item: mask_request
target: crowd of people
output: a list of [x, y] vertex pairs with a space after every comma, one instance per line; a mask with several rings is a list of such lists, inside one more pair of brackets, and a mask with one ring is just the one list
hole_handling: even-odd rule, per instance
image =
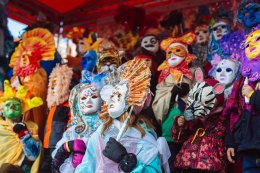
[[[208, 20], [203, 20], [194, 24], [193, 30], [183, 31], [179, 28], [180, 13], [175, 11], [161, 21], [161, 26], [170, 25], [171, 32], [158, 33], [148, 32], [137, 38], [131, 31], [127, 35], [128, 39], [117, 42], [113, 39], [101, 38], [95, 32], [74, 27], [68, 35], [77, 45], [77, 57], [68, 57], [62, 61], [56, 49], [52, 28], [42, 23], [29, 26], [22, 35], [13, 52], [2, 49], [10, 53], [9, 69], [3, 68], [5, 79], [1, 78], [0, 99], [0, 172], [33, 173], [114, 173], [118, 172], [147, 173], [250, 173], [260, 173], [260, 29], [260, 0], [242, 0], [237, 7], [237, 13], [234, 18], [231, 10], [222, 9]], [[233, 27], [234, 21], [241, 27]]]

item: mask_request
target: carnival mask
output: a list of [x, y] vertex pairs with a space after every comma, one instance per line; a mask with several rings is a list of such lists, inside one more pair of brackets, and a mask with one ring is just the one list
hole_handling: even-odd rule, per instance
[[246, 5], [246, 6], [242, 4], [243, 5], [239, 8], [238, 15], [238, 20], [243, 23], [244, 26], [248, 28], [251, 28], [255, 26], [260, 23], [260, 4], [255, 2], [256, 3], [250, 3]]
[[78, 42], [77, 47], [77, 52], [79, 55], [83, 55], [88, 48], [87, 44], [86, 43], [86, 38], [82, 38], [84, 39], [80, 39]]
[[182, 44], [174, 43], [173, 44], [169, 46], [169, 47], [166, 51], [167, 62], [170, 67], [174, 67], [178, 65], [184, 60], [187, 55], [187, 51], [186, 46], [185, 48]]
[[209, 38], [208, 28], [206, 27], [202, 27], [198, 26], [197, 28], [196, 26], [195, 33], [197, 35], [196, 42], [198, 44], [203, 44], [208, 42]]
[[22, 114], [22, 105], [20, 101], [21, 100], [19, 100], [15, 98], [9, 98], [11, 99], [7, 99], [3, 104], [3, 116], [10, 119], [15, 119], [21, 116]]
[[260, 30], [257, 30], [253, 32], [246, 38], [245, 43], [245, 52], [246, 56], [250, 59], [248, 60], [257, 58], [260, 54]]
[[117, 64], [115, 58], [111, 57], [106, 57], [102, 59], [102, 62], [101, 60], [99, 64], [100, 68], [100, 72], [104, 72], [108, 71], [110, 72], [117, 67]]
[[101, 99], [97, 89], [92, 86], [89, 87], [84, 89], [80, 92], [78, 100], [79, 105], [79, 109], [83, 114], [87, 114], [87, 115], [91, 114], [95, 114], [100, 108], [101, 104]]
[[101, 94], [102, 99], [106, 101], [108, 108], [108, 112], [111, 117], [115, 119], [116, 118], [120, 117], [127, 109], [128, 108], [127, 103], [127, 91], [128, 93], [127, 83], [123, 83], [115, 86], [109, 85], [106, 86], [100, 91], [107, 94]]
[[227, 87], [231, 85], [234, 81], [237, 75], [238, 70], [236, 62], [234, 61], [224, 59], [218, 64], [215, 70], [215, 79], [220, 82], [220, 83], [225, 85]]
[[149, 36], [145, 36], [142, 40], [141, 43], [141, 47], [142, 47], [146, 50], [155, 54], [159, 49], [159, 41], [156, 37], [152, 35], [147, 35]]
[[223, 21], [218, 21], [220, 22], [217, 22], [213, 25], [212, 30], [214, 38], [214, 39], [218, 41], [219, 40], [225, 35], [229, 34], [230, 30], [228, 25], [227, 23]]
[[195, 84], [189, 92], [188, 96], [187, 107], [185, 111], [184, 110], [184, 115], [186, 120], [192, 120], [197, 118], [204, 117], [209, 114], [215, 105], [216, 100], [216, 96], [217, 94], [221, 94], [224, 90], [224, 86], [220, 84], [219, 83], [213, 86], [209, 85], [206, 81], [204, 81], [203, 73], [200, 68], [195, 71], [195, 76], [196, 82]]
[[23, 53], [20, 60], [19, 65], [21, 67], [25, 67], [29, 65], [30, 63], [29, 57], [31, 53], [27, 51], [23, 52]]

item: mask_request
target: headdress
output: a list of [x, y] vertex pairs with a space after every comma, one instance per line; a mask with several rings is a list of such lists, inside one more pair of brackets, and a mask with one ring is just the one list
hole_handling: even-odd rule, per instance
[[195, 59], [196, 59], [195, 55], [191, 54], [188, 53], [188, 51], [187, 46], [192, 44], [196, 39], [196, 35], [194, 33], [190, 32], [186, 34], [185, 34], [180, 37], [170, 37], [163, 40], [162, 39], [161, 46], [160, 44], [162, 50], [166, 51], [170, 46], [181, 46], [185, 49], [187, 54], [186, 55], [185, 60], [178, 65], [174, 67], [170, 67], [167, 62], [167, 58], [158, 68], [158, 71], [162, 71], [159, 77], [159, 83], [165, 80], [166, 77], [170, 74], [172, 75], [175, 80], [179, 81], [182, 75], [183, 75], [189, 78], [190, 79], [192, 79], [192, 76], [189, 70], [188, 65], [189, 63]]
[[[63, 103], [68, 100], [69, 96], [69, 90], [71, 82], [72, 76], [73, 76], [73, 72], [72, 68], [71, 68], [66, 65], [61, 65], [57, 64], [55, 68], [52, 71], [49, 77], [48, 93], [47, 98], [47, 102], [49, 109], [51, 106], [55, 106]], [[54, 82], [55, 84], [55, 91], [53, 91], [52, 86]]]
[[29, 92], [24, 86], [20, 85], [18, 87], [17, 92], [15, 88], [12, 88], [8, 80], [5, 80], [4, 85], [4, 93], [2, 97], [0, 97], [0, 105], [8, 99], [12, 98], [16, 98], [20, 100], [22, 104], [22, 112], [24, 113], [31, 109], [39, 106], [43, 104], [43, 102], [41, 98], [40, 97], [36, 97], [30, 98], [30, 94]]
[[248, 8], [252, 7], [253, 6], [258, 7], [256, 6], [260, 6], [260, 1], [258, 0], [242, 0], [237, 9], [237, 19], [239, 23], [243, 23], [244, 13], [247, 9]]
[[[39, 62], [42, 60], [52, 60], [54, 59], [55, 47], [55, 43], [53, 35], [46, 29], [38, 28], [31, 30], [24, 33], [22, 37], [22, 40], [15, 50], [11, 58], [10, 65], [10, 66], [14, 68], [14, 75], [24, 76], [23, 77], [33, 73], [40, 65]], [[24, 58], [25, 57], [29, 59], [29, 63], [30, 64], [25, 67], [20, 67], [20, 63], [22, 58]]]
[[[246, 55], [247, 44], [250, 45], [247, 42], [248, 38], [253, 38], [252, 36], [253, 32], [256, 36], [258, 34], [260, 33], [260, 29], [260, 24], [253, 28], [251, 32], [247, 35], [245, 43], [243, 43], [242, 42], [241, 47], [243, 51], [241, 54], [242, 73], [242, 74], [244, 77], [248, 77], [249, 81], [259, 81], [260, 79], [260, 54], [256, 55], [255, 58], [251, 59]], [[255, 45], [254, 49], [257, 50], [259, 50], [259, 47], [256, 47], [259, 45]], [[254, 51], [252, 51], [251, 53], [252, 55]], [[250, 46], [248, 46], [248, 50], [250, 47]], [[260, 36], [258, 35], [258, 39]], [[255, 42], [257, 42], [256, 39]], [[258, 32], [259, 32], [259, 33], [255, 33]], [[257, 37], [256, 38], [257, 40]], [[252, 40], [251, 41], [252, 43]]]
[[93, 116], [93, 115], [85, 117], [87, 116], [83, 115], [79, 109], [79, 96], [82, 91], [88, 88], [89, 88], [93, 91], [91, 92], [99, 92], [102, 86], [103, 86], [102, 79], [102, 78], [97, 77], [96, 79], [92, 78], [94, 79], [88, 83], [81, 83], [77, 85], [74, 87], [73, 88], [70, 93], [69, 100], [70, 109], [72, 116], [72, 123], [68, 126], [71, 126], [76, 125], [75, 132], [79, 134], [86, 130], [89, 125], [94, 127], [95, 123], [98, 127], [98, 122], [96, 121], [98, 117], [99, 116]]
[[73, 27], [67, 34], [66, 36], [74, 41], [75, 43], [78, 42], [79, 39], [83, 37], [85, 30], [84, 28], [78, 27]]
[[240, 65], [241, 65], [239, 61], [240, 60], [240, 56], [236, 54], [233, 54], [229, 57], [231, 58], [223, 59], [217, 54], [214, 54], [212, 59], [211, 64], [213, 67], [208, 71], [210, 72], [208, 72], [210, 76], [215, 77], [216, 69], [219, 63], [223, 60], [228, 60], [234, 62], [235, 62], [236, 66], [235, 73], [236, 71], [236, 75], [235, 79], [236, 78], [240, 75], [239, 70], [240, 72]]
[[[105, 79], [106, 84], [102, 89], [100, 94], [102, 99], [107, 103], [109, 103], [113, 88], [116, 87], [123, 85], [127, 85], [126, 98], [126, 105], [127, 103], [126, 109], [127, 109], [132, 106], [142, 106], [144, 103], [146, 99], [147, 94], [149, 90], [151, 73], [149, 69], [146, 64], [145, 60], [136, 58], [132, 60], [128, 61], [112, 72], [108, 74], [108, 75]], [[106, 105], [104, 105], [102, 110], [101, 113], [101, 117], [105, 117], [108, 114]]]

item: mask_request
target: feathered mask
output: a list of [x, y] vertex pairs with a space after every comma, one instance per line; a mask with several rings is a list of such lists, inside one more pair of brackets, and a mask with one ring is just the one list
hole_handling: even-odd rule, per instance
[[42, 60], [52, 60], [54, 59], [55, 47], [55, 43], [53, 35], [46, 29], [38, 28], [37, 28], [30, 31], [25, 32], [22, 37], [22, 40], [16, 49], [11, 58], [10, 63], [10, 67], [14, 67], [14, 75], [18, 75], [23, 77], [27, 76], [31, 74], [39, 68], [40, 64], [38, 63]]
[[8, 99], [12, 98], [16, 98], [20, 100], [22, 104], [22, 112], [24, 113], [31, 109], [42, 105], [43, 103], [42, 99], [40, 97], [36, 97], [30, 98], [30, 94], [29, 92], [24, 86], [20, 85], [19, 85], [17, 90], [14, 88], [12, 88], [8, 80], [5, 80], [4, 83], [4, 91], [3, 96], [0, 97], [0, 105], [6, 101]]
[[55, 68], [52, 71], [49, 77], [48, 93], [47, 98], [47, 102], [49, 109], [51, 106], [55, 106], [63, 103], [68, 100], [69, 96], [69, 90], [71, 82], [72, 76], [73, 76], [73, 72], [72, 68], [71, 68], [66, 65], [61, 65], [61, 67], [58, 63]]

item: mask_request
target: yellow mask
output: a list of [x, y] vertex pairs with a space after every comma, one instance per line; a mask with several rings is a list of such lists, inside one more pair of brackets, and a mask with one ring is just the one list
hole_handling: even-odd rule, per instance
[[260, 54], [260, 30], [257, 30], [253, 32], [246, 38], [245, 44], [246, 48], [245, 46], [245, 52], [246, 56], [250, 59], [253, 59], [259, 56]]

